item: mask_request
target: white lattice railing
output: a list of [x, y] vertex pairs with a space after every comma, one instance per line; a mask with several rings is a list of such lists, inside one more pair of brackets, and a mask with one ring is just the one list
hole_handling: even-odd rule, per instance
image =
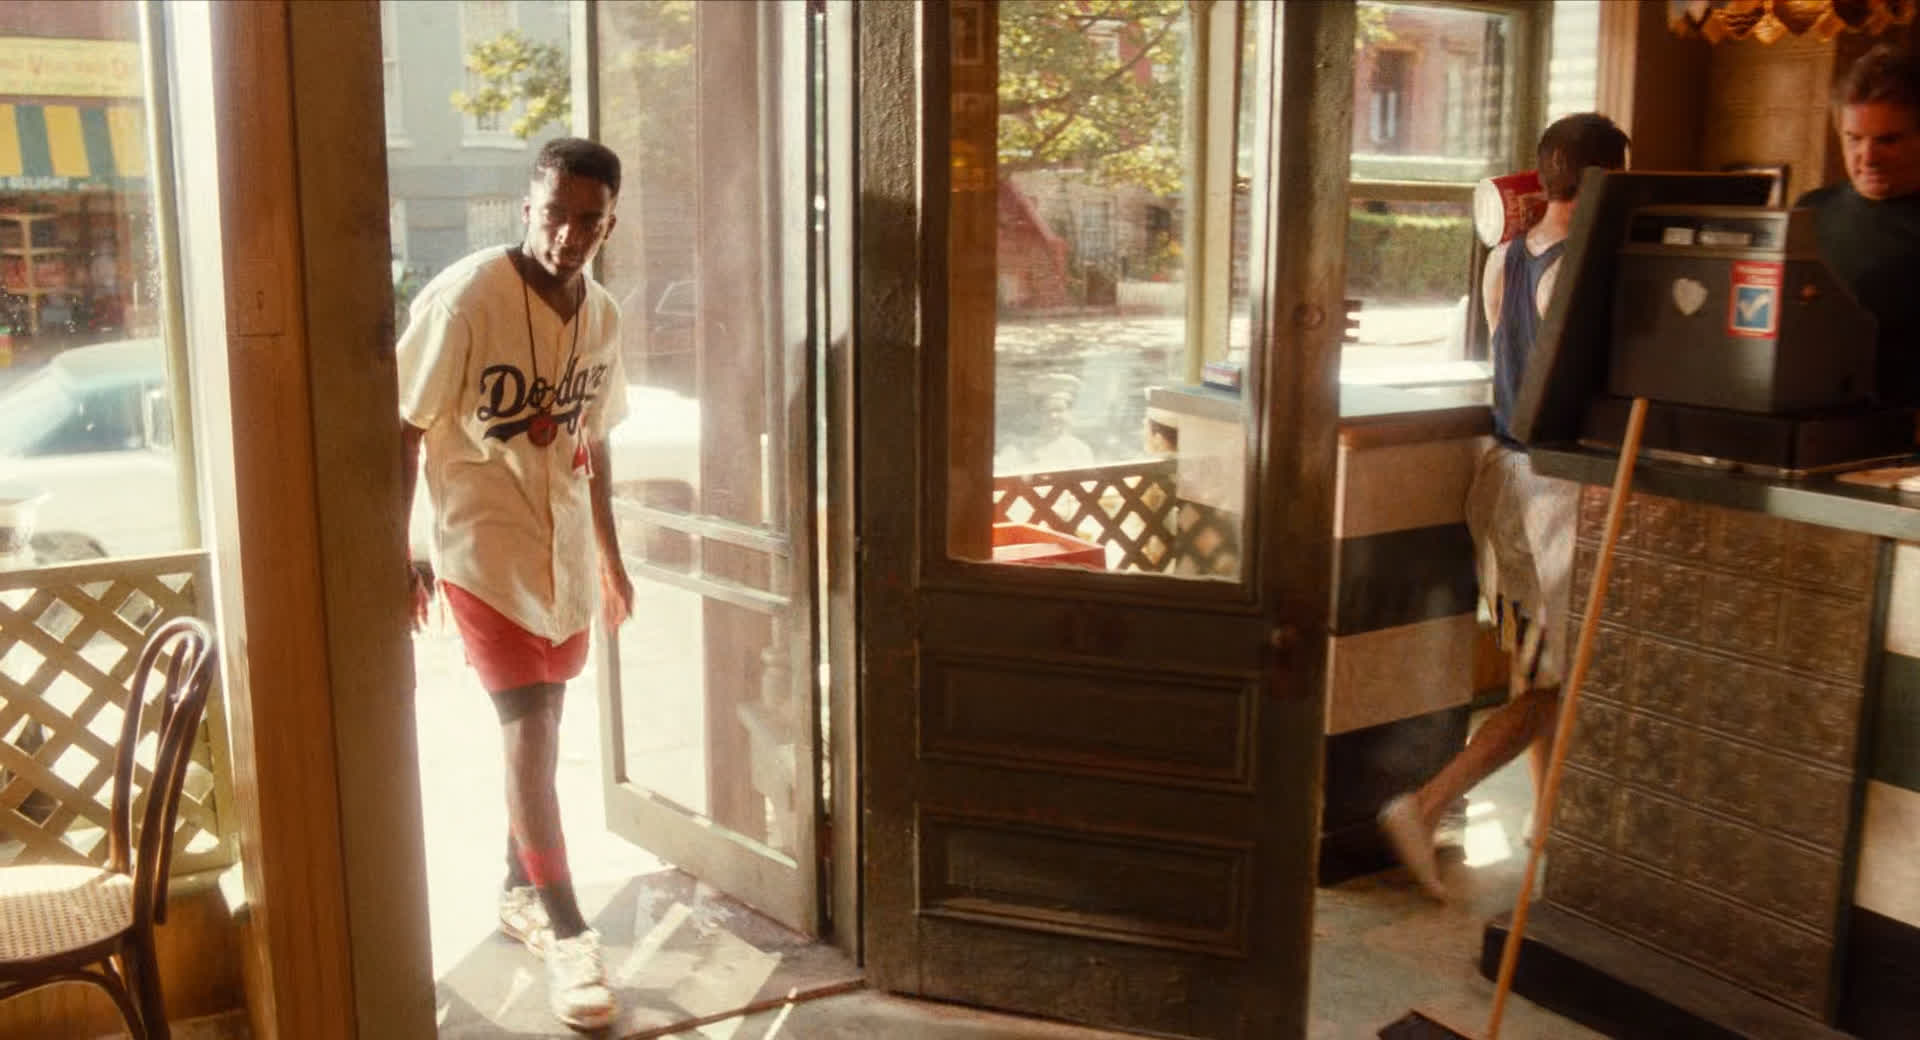
[[[207, 617], [206, 598], [210, 587], [208, 554], [191, 552], [60, 565], [0, 573], [0, 864], [105, 861], [115, 755], [128, 688], [147, 631], [160, 620], [185, 614]], [[221, 867], [235, 861], [223, 810], [232, 803], [222, 702], [217, 688], [210, 697], [181, 800], [173, 865], [175, 876]], [[150, 782], [159, 712], [147, 711], [136, 760], [134, 791], [143, 793]]]
[[1230, 575], [1238, 572], [1238, 531], [1235, 522], [1212, 509], [1179, 499], [1176, 465], [1172, 459], [1152, 458], [1082, 468], [1001, 474], [994, 477], [994, 522], [1027, 522], [1079, 537], [1109, 549], [1110, 569], [1122, 571], [1167, 572]]

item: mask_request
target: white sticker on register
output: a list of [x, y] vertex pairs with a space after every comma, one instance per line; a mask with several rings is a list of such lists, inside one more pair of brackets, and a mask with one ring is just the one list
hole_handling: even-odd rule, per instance
[[1687, 277], [1680, 277], [1673, 282], [1671, 291], [1674, 303], [1682, 314], [1690, 317], [1699, 311], [1707, 299], [1708, 289], [1703, 283]]

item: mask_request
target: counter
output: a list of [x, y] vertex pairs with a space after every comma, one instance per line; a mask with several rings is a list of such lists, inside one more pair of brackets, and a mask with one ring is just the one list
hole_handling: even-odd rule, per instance
[[1326, 885], [1390, 867], [1395, 861], [1374, 820], [1385, 801], [1420, 784], [1441, 768], [1466, 740], [1472, 696], [1484, 685], [1498, 686], [1499, 667], [1488, 680], [1475, 665], [1489, 653], [1477, 620], [1477, 585], [1464, 508], [1475, 462], [1485, 449], [1490, 429], [1485, 386], [1413, 391], [1374, 386], [1343, 385], [1335, 492], [1334, 592], [1326, 676], [1326, 745], [1319, 880]]
[[[1761, 1036], [1909, 1036], [1920, 1017], [1920, 599], [1920, 497], [1823, 478], [1779, 481], [1644, 459], [1638, 465], [1546, 852], [1546, 866], [1516, 986], [1519, 993], [1616, 1035]], [[1536, 448], [1535, 469], [1584, 483], [1569, 643], [1580, 625], [1616, 459], [1606, 453]], [[1482, 970], [1496, 972], [1503, 921], [1489, 926]]]

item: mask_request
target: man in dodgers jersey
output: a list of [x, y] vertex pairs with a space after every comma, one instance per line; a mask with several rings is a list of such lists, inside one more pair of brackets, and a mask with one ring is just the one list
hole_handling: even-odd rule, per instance
[[[404, 460], [409, 507], [422, 446], [433, 507], [437, 571], [471, 663], [492, 699], [504, 733], [509, 873], [499, 904], [501, 928], [546, 961], [551, 1008], [564, 1023], [583, 1030], [607, 1026], [616, 1016], [596, 933], [586, 926], [571, 885], [555, 788], [559, 722], [565, 685], [584, 665], [596, 587], [609, 633], [627, 617], [634, 594], [618, 550], [612, 513], [607, 432], [624, 417], [626, 383], [618, 348], [619, 309], [610, 294], [584, 272], [614, 226], [621, 162], [607, 147], [576, 137], [545, 144], [533, 163], [520, 245], [483, 249], [456, 262], [420, 291], [397, 349]], [[410, 565], [412, 622], [423, 624], [430, 591]]]

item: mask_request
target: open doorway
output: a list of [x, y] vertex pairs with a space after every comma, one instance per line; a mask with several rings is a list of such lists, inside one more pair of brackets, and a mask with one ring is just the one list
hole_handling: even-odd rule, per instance
[[[602, 935], [607, 979], [623, 1012], [616, 1032], [639, 1036], [858, 983], [854, 962], [819, 939], [827, 926], [818, 841], [823, 817], [815, 491], [818, 308], [814, 75], [822, 14], [805, 4], [589, 3], [543, 0], [389, 3], [381, 4], [396, 324], [405, 327], [409, 303], [443, 268], [476, 251], [519, 243], [530, 161], [545, 141], [570, 134], [597, 138], [623, 159], [617, 221], [594, 276], [619, 301], [627, 418], [608, 435], [623, 562], [635, 583], [633, 618], [617, 632], [595, 631], [586, 671], [567, 686], [557, 783], [571, 872], [587, 922]], [[438, 1018], [441, 1034], [565, 1032], [550, 1015], [538, 962], [496, 930], [495, 909], [507, 855], [500, 731], [448, 618], [415, 636], [416, 709]], [[423, 483], [412, 526], [415, 560], [426, 559], [432, 536]]]

